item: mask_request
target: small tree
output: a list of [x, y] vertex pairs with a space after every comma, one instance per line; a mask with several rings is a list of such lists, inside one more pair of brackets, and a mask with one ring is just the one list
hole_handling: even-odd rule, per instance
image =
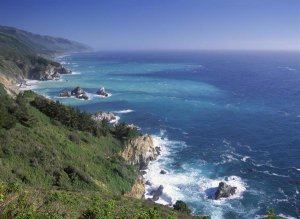
[[191, 211], [188, 207], [186, 203], [180, 200], [179, 200], [177, 201], [176, 202], [174, 206], [173, 204], [173, 208], [178, 211], [188, 214], [188, 215], [191, 214]]

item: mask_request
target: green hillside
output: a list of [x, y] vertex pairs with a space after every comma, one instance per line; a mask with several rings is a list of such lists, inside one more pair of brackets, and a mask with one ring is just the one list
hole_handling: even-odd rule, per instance
[[81, 52], [90, 50], [90, 48], [80, 43], [61, 38], [40, 35], [10, 27], [0, 26], [0, 76], [2, 75], [14, 80], [20, 80], [26, 78], [39, 80], [44, 77], [46, 69], [55, 68], [61, 68], [60, 64], [51, 60], [52, 55], [76, 52]]
[[32, 49], [35, 53], [42, 54], [49, 54], [49, 55], [58, 53], [62, 53], [81, 52], [90, 50], [91, 48], [81, 43], [62, 38], [42, 35], [36, 34], [26, 31], [11, 27], [4, 26], [0, 26], [0, 34], [15, 38], [18, 41]]
[[20, 94], [16, 99], [12, 99], [5, 94], [3, 89], [0, 89], [0, 140], [0, 218], [143, 218], [192, 218], [192, 217], [146, 200], [139, 200], [123, 196], [123, 194], [130, 190], [136, 178], [138, 173], [135, 167], [126, 164], [119, 154], [122, 149], [123, 142], [138, 134], [138, 131], [119, 130], [123, 128], [112, 128], [106, 123], [97, 123], [90, 119], [89, 115], [46, 99], [30, 91]]

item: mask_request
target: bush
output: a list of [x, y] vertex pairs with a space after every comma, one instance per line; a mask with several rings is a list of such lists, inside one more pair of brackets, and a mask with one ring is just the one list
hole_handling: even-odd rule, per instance
[[175, 205], [173, 205], [174, 210], [175, 210], [188, 214], [188, 215], [191, 214], [191, 211], [188, 207], [186, 203], [180, 200], [179, 200], [177, 201], [176, 201]]

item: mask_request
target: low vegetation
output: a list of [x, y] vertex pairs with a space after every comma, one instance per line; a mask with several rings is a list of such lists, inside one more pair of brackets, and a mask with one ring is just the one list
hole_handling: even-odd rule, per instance
[[125, 140], [139, 133], [128, 131], [128, 127], [123, 124], [115, 128], [109, 126], [106, 122], [98, 123], [91, 120], [88, 114], [41, 97], [30, 91], [20, 94], [14, 99], [8, 97], [0, 85], [0, 164], [0, 218], [111, 218], [196, 218], [184, 212], [165, 207], [146, 200], [139, 200], [123, 196], [123, 194], [130, 190], [137, 176], [137, 170], [132, 165], [127, 165], [119, 155]]

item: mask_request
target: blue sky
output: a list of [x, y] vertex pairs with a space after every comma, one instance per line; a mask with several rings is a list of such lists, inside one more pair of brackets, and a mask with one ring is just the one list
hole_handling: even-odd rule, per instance
[[0, 0], [0, 25], [13, 26], [37, 33], [63, 37], [86, 43], [98, 49], [109, 50], [136, 50], [201, 49], [225, 49], [300, 50], [300, 0]]

